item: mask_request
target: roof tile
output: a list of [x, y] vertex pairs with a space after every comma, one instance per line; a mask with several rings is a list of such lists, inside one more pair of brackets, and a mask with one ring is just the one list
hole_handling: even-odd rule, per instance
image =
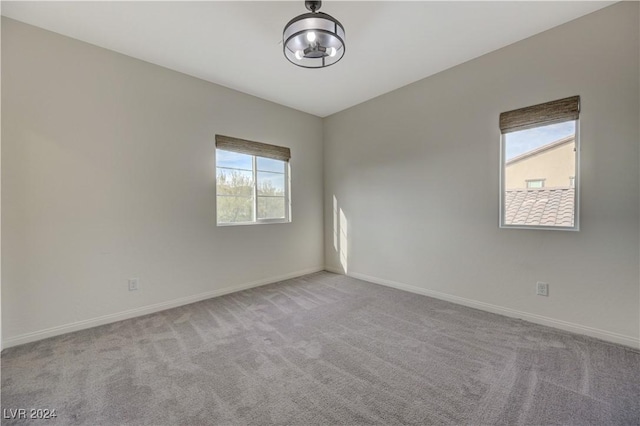
[[531, 188], [523, 189], [509, 189], [505, 191], [505, 222], [510, 225], [573, 226], [574, 224], [574, 210], [575, 188], [571, 187], [559, 187], [555, 188], [543, 188], [535, 189]]

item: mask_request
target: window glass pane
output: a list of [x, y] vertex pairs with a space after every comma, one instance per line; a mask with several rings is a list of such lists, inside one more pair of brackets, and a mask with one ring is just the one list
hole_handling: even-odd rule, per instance
[[285, 183], [284, 174], [279, 173], [263, 172], [257, 172], [258, 186], [258, 195], [285, 196]]
[[227, 151], [216, 149], [216, 166], [221, 167], [239, 169], [247, 170], [251, 171], [253, 166], [252, 165], [252, 156], [250, 155], [243, 154]]
[[217, 196], [217, 219], [218, 223], [250, 222], [253, 221], [254, 202], [252, 197], [222, 196]]
[[256, 223], [256, 219], [287, 219], [288, 214], [286, 191], [287, 182], [285, 178], [288, 165], [283, 161], [222, 150], [216, 150], [216, 192], [217, 198], [216, 215], [218, 224], [247, 223]]
[[285, 218], [285, 197], [262, 197], [258, 196], [258, 219], [266, 219]]
[[276, 160], [262, 157], [257, 157], [257, 171], [266, 171], [284, 173], [285, 171], [285, 161]]
[[503, 220], [505, 225], [559, 227], [573, 227], [575, 219], [575, 189], [567, 177], [576, 175], [576, 121], [569, 121], [505, 134], [503, 147], [505, 160], [504, 169]]
[[216, 180], [217, 186], [217, 195], [253, 196], [253, 175], [251, 171], [234, 170], [221, 168], [217, 168], [217, 176]]

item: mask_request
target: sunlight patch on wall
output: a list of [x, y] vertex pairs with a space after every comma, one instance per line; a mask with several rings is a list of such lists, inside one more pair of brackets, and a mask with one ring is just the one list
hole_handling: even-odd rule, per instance
[[348, 224], [347, 219], [342, 209], [339, 209], [340, 215], [340, 220], [339, 224], [340, 232], [339, 251], [340, 255], [340, 262], [342, 266], [345, 273], [347, 273], [348, 257]]
[[338, 206], [337, 199], [334, 194], [333, 199], [333, 245], [336, 252], [339, 250], [338, 247], [339, 230], [338, 213]]

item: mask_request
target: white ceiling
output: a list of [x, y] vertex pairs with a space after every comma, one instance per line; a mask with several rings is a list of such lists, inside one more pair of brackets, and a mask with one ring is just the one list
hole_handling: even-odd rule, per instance
[[283, 57], [281, 41], [283, 27], [292, 17], [306, 12], [303, 1], [221, 2], [21, 2], [1, 1], [2, 15], [100, 46], [318, 116], [324, 117], [591, 12], [613, 3], [589, 1], [493, 2], [464, 2], [324, 1], [322, 11], [331, 14], [345, 26], [347, 50], [344, 58], [336, 65], [323, 69], [304, 69], [292, 65]]

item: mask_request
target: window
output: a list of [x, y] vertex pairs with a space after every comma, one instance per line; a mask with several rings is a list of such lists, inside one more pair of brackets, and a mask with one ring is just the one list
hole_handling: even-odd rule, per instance
[[578, 230], [579, 136], [579, 96], [568, 98], [507, 112], [500, 114], [501, 146], [500, 200], [500, 228], [521, 228]]
[[216, 202], [217, 225], [269, 223], [290, 222], [289, 186], [289, 169], [290, 149], [286, 148], [224, 136], [216, 135]]
[[544, 179], [529, 179], [531, 180], [526, 180], [526, 184], [527, 188], [531, 189], [542, 188], [544, 187]]

